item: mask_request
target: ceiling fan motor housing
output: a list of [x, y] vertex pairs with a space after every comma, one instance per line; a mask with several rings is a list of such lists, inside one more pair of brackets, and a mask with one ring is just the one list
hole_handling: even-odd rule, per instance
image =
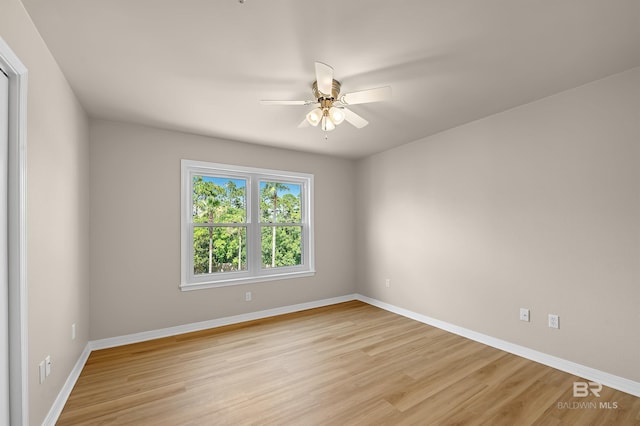
[[332, 85], [331, 94], [326, 94], [319, 91], [317, 85], [318, 87], [317, 81], [314, 81], [312, 88], [314, 96], [317, 100], [326, 99], [337, 100], [340, 92], [341, 83], [334, 79], [333, 78]]

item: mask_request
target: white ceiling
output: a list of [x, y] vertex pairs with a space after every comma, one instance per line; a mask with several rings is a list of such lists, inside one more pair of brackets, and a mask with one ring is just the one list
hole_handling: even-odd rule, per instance
[[[243, 4], [235, 0], [22, 0], [89, 116], [136, 123], [233, 140], [353, 158], [359, 158], [640, 65], [640, 1], [629, 0], [248, 0]], [[360, 131], [344, 122], [325, 139], [320, 128], [297, 128], [310, 106], [260, 106], [259, 99], [312, 99], [310, 86], [314, 79], [314, 60], [332, 65], [345, 93], [389, 84], [394, 92], [390, 102], [352, 106], [353, 110], [371, 122]]]

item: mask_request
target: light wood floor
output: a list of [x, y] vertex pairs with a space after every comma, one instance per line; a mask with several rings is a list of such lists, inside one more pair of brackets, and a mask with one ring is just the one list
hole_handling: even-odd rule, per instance
[[92, 353], [59, 419], [58, 425], [235, 425], [258, 424], [309, 425], [363, 424], [452, 424], [525, 425], [529, 424], [622, 425], [640, 424], [640, 398], [604, 387], [600, 397], [573, 398], [573, 382], [582, 379], [359, 302], [348, 303], [136, 344], [98, 351]]

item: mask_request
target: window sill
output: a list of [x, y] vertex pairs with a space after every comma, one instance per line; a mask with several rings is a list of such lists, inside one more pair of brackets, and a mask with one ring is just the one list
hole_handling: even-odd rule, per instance
[[253, 277], [248, 277], [233, 279], [215, 280], [192, 283], [181, 283], [179, 287], [181, 291], [188, 291], [213, 288], [223, 287], [271, 281], [297, 278], [313, 276], [315, 275], [315, 270], [310, 271], [275, 274]]

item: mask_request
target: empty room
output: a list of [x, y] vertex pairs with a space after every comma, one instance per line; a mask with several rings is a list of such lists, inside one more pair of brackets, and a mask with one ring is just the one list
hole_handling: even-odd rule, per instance
[[337, 424], [640, 425], [640, 2], [628, 0], [307, 1], [303, 0], [0, 0], [0, 139], [3, 143], [3, 277], [0, 299], [0, 425], [332, 425]]

